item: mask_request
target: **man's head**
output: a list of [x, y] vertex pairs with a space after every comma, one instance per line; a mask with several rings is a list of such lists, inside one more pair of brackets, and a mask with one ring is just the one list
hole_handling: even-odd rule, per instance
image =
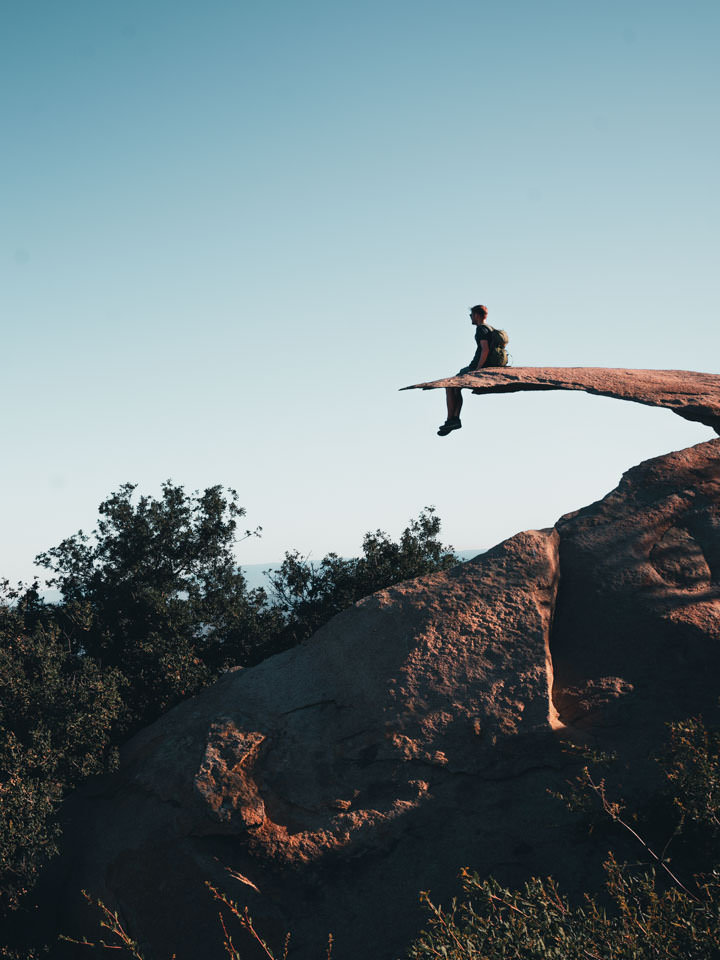
[[477, 305], [472, 307], [470, 312], [471, 322], [475, 325], [479, 325], [484, 323], [488, 314], [488, 308], [483, 305]]

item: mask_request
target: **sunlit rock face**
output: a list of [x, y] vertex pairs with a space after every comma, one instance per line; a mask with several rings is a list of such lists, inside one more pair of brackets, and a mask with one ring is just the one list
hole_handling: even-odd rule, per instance
[[478, 372], [413, 385], [403, 389], [434, 389], [450, 386], [469, 389], [475, 394], [557, 390], [577, 390], [669, 409], [685, 419], [707, 425], [720, 435], [720, 376], [692, 371], [578, 367], [507, 367], [503, 368], [485, 368]]
[[[628, 472], [616, 489], [599, 502], [560, 519], [553, 529], [521, 533], [468, 563], [379, 592], [339, 615], [304, 644], [250, 669], [231, 672], [209, 689], [171, 711], [127, 744], [118, 774], [83, 788], [68, 806], [67, 849], [54, 891], [65, 932], [87, 932], [92, 920], [78, 907], [81, 886], [118, 908], [131, 934], [143, 944], [150, 959], [224, 956], [216, 909], [202, 883], [208, 879], [250, 910], [262, 932], [277, 946], [291, 929], [296, 960], [317, 960], [331, 931], [338, 959], [397, 958], [422, 922], [416, 895], [422, 888], [445, 900], [455, 892], [458, 870], [465, 865], [510, 883], [550, 873], [576, 892], [595, 884], [604, 841], [576, 833], [563, 807], [549, 795], [573, 775], [575, 760], [562, 750], [568, 740], [615, 750], [629, 763], [628, 788], [633, 788], [633, 770], [659, 742], [666, 721], [701, 712], [710, 720], [716, 707], [720, 661], [720, 439], [642, 463]], [[253, 960], [255, 947], [238, 932], [242, 955]]]
[[247, 670], [234, 671], [199, 696], [177, 707], [126, 745], [120, 774], [79, 794], [70, 810], [71, 846], [84, 849], [82, 867], [68, 876], [64, 889], [88, 888], [120, 908], [134, 934], [149, 944], [153, 956], [222, 956], [215, 913], [202, 882], [208, 878], [248, 904], [261, 927], [281, 940], [286, 929], [293, 930], [295, 957], [322, 956], [324, 934], [333, 931], [338, 957], [394, 956], [419, 928], [418, 891], [423, 885], [450, 891], [463, 864], [536, 863], [536, 852], [524, 840], [539, 812], [552, 803], [545, 792], [563, 761], [553, 731], [558, 722], [551, 700], [550, 632], [558, 581], [558, 535], [550, 530], [521, 533], [471, 562], [377, 593], [336, 617], [305, 644]]

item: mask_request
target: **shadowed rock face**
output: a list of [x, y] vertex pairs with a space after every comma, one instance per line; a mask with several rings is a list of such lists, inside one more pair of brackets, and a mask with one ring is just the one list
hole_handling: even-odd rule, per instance
[[410, 386], [402, 389], [432, 389], [450, 386], [471, 389], [474, 394], [548, 390], [575, 390], [667, 408], [685, 419], [707, 425], [720, 435], [720, 376], [691, 371], [620, 369], [583, 367], [569, 368], [508, 367], [504, 368], [487, 368], [478, 372]]
[[[637, 749], [644, 742], [657, 744], [665, 720], [714, 710], [720, 689], [715, 672], [720, 664], [720, 440], [715, 440], [644, 462], [626, 473], [618, 487], [601, 501], [560, 519], [555, 528], [560, 538], [560, 581], [551, 644], [554, 667], [554, 701], [563, 720], [593, 729], [596, 735], [617, 740], [623, 750], [629, 729]], [[615, 687], [618, 698], [605, 702]]]
[[[292, 929], [296, 960], [317, 960], [330, 930], [341, 960], [393, 960], [421, 925], [416, 891], [430, 888], [438, 899], [453, 895], [458, 871], [464, 864], [512, 884], [551, 872], [571, 891], [592, 886], [605, 841], [576, 838], [562, 806], [549, 797], [574, 771], [561, 746], [564, 737], [590, 742], [639, 766], [668, 720], [701, 712], [711, 720], [718, 694], [720, 651], [720, 439], [639, 464], [603, 500], [558, 521], [554, 529], [521, 533], [469, 563], [379, 592], [336, 617], [305, 644], [250, 669], [232, 672], [199, 696], [177, 707], [126, 745], [119, 774], [86, 786], [68, 806], [67, 855], [53, 893], [65, 932], [91, 932], [93, 923], [77, 907], [82, 886], [118, 909], [131, 932], [156, 960], [223, 957], [215, 912], [202, 883], [208, 878], [250, 909], [261, 930], [277, 944]], [[244, 958], [257, 956], [239, 936]]]

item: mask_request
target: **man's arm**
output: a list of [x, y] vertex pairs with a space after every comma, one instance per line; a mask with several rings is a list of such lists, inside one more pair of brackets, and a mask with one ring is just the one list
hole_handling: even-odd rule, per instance
[[485, 364], [490, 351], [489, 343], [488, 340], [481, 340], [479, 345], [481, 350], [479, 361], [477, 366], [473, 372], [479, 371]]

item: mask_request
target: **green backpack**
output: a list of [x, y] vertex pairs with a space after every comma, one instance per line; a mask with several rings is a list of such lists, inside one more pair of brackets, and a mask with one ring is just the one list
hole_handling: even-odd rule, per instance
[[509, 340], [509, 336], [505, 330], [488, 327], [492, 332], [492, 342], [490, 346], [490, 351], [485, 364], [486, 367], [492, 366], [501, 367], [508, 365], [508, 355], [506, 349]]

